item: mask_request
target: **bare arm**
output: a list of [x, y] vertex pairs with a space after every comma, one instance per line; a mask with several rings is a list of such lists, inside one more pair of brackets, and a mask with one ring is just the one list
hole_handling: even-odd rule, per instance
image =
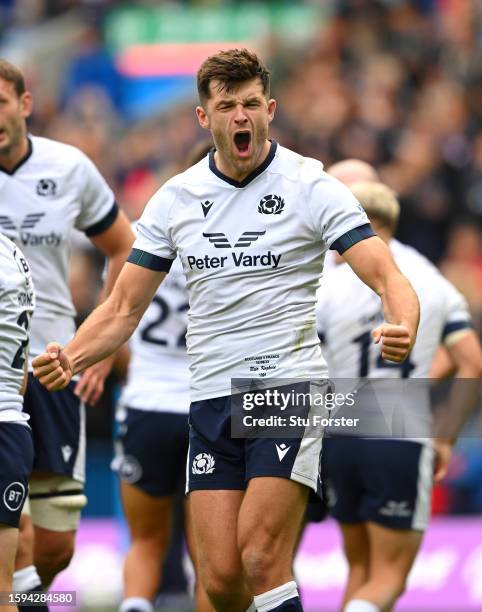
[[415, 341], [419, 320], [419, 304], [417, 296], [409, 282], [398, 268], [386, 244], [379, 238], [374, 236], [357, 243], [343, 253], [344, 259], [352, 268], [359, 278], [379, 295], [381, 299], [386, 322], [372, 332], [375, 342], [382, 341], [382, 357], [390, 361], [401, 362], [407, 357]]
[[[454, 444], [464, 423], [477, 404], [481, 391], [482, 369], [482, 350], [478, 336], [473, 329], [464, 329], [463, 332], [455, 332], [452, 343], [449, 336], [445, 349], [448, 358], [455, 369], [455, 376], [457, 380], [453, 381], [447, 395], [446, 403], [436, 411], [434, 426], [434, 444], [437, 454], [437, 458], [434, 477], [436, 481], [442, 480], [446, 475]], [[438, 363], [434, 361], [431, 372]]]
[[69, 383], [73, 375], [110, 355], [126, 342], [135, 329], [153, 297], [158, 286], [165, 276], [166, 272], [157, 272], [126, 262], [109, 297], [85, 320], [70, 343], [63, 349], [56, 343], [49, 344], [45, 352], [33, 360], [34, 374], [48, 390], [57, 390], [63, 388]]
[[455, 365], [451, 358], [449, 353], [445, 347], [439, 344], [430, 369], [430, 378], [439, 379], [443, 379], [448, 377], [454, 374], [455, 370]]

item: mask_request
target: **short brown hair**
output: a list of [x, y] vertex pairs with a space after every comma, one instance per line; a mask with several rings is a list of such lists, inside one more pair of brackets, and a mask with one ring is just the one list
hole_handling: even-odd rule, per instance
[[21, 71], [15, 66], [9, 62], [5, 60], [0, 58], [0, 78], [8, 82], [12, 83], [16, 92], [18, 96], [21, 96], [26, 90], [25, 82], [24, 77]]
[[245, 49], [232, 49], [220, 52], [207, 58], [203, 63], [197, 73], [197, 84], [199, 96], [201, 102], [210, 98], [210, 83], [215, 80], [220, 82], [222, 90], [229, 92], [243, 82], [259, 77], [263, 87], [263, 92], [265, 96], [269, 97], [270, 91], [270, 73], [257, 56], [256, 54]]

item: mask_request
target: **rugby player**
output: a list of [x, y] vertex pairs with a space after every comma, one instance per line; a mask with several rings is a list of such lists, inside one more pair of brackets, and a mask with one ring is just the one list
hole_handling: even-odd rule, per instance
[[[31, 431], [27, 423], [29, 418], [23, 410], [23, 397], [27, 376], [27, 361], [30, 325], [35, 303], [33, 283], [28, 265], [22, 253], [10, 240], [0, 233], [0, 344], [1, 348], [0, 355], [0, 592], [3, 600], [11, 592], [20, 516], [28, 491], [28, 480], [33, 466], [33, 447]], [[13, 608], [6, 600], [0, 602], [0, 612], [7, 612]]]
[[349, 190], [323, 172], [321, 163], [298, 155], [267, 138], [277, 103], [270, 98], [269, 73], [253, 52], [235, 49], [210, 56], [197, 72], [200, 105], [195, 109], [200, 126], [211, 131], [215, 149], [206, 159], [168, 181], [150, 200], [137, 226], [138, 235], [133, 250], [110, 297], [86, 321], [68, 345], [51, 342], [34, 363], [36, 376], [50, 391], [66, 387], [73, 375], [115, 351], [131, 334], [178, 253], [185, 271], [190, 305], [187, 343], [191, 372], [190, 443], [187, 483], [202, 581], [214, 608], [219, 611], [243, 612], [249, 607], [260, 612], [302, 610], [291, 568], [293, 552], [310, 489], [318, 492], [321, 439], [241, 439], [230, 437], [231, 378], [322, 378], [326, 371], [316, 331], [315, 297], [326, 249], [338, 249], [359, 276], [381, 296], [386, 322], [375, 330], [375, 338], [383, 343], [383, 356], [398, 362], [403, 361], [415, 340], [419, 311], [415, 292], [394, 263], [386, 244], [373, 234], [365, 214]]
[[[329, 437], [325, 439], [322, 471], [326, 482], [331, 513], [340, 523], [349, 570], [343, 603], [345, 612], [375, 612], [391, 609], [403, 591], [429, 519], [432, 481], [444, 478], [450, 457], [453, 440], [439, 439], [433, 446], [429, 440], [421, 441], [415, 426], [414, 439], [370, 439]], [[411, 377], [428, 378], [434, 356], [441, 340], [457, 366], [457, 376], [481, 377], [482, 355], [477, 337], [472, 328], [465, 300], [428, 260], [413, 249], [393, 239], [400, 210], [396, 197], [390, 189], [378, 182], [351, 184], [352, 191], [364, 208], [376, 232], [389, 246], [399, 267], [411, 282], [419, 297], [421, 316], [416, 342], [404, 364], [387, 363], [371, 343], [371, 327], [384, 319], [377, 296], [361, 283], [344, 262], [328, 273], [322, 282], [317, 310], [318, 326], [331, 378], [390, 378]], [[336, 175], [348, 184], [359, 177], [372, 180], [375, 171], [357, 159], [335, 166]], [[425, 406], [419, 405], [416, 410], [421, 413]]]
[[[129, 252], [134, 238], [129, 222], [116, 206], [113, 194], [90, 160], [76, 148], [48, 139], [28, 135], [26, 121], [32, 110], [32, 94], [26, 90], [23, 74], [9, 62], [0, 59], [0, 230], [21, 247], [30, 265], [37, 292], [37, 307], [32, 320], [31, 353], [37, 353], [54, 334], [66, 342], [74, 335], [74, 310], [69, 289], [69, 260], [73, 228], [84, 232], [109, 259], [110, 264], [104, 290], [109, 291]], [[56, 574], [67, 566], [73, 553], [75, 534], [86, 499], [83, 493], [85, 466], [85, 420], [83, 400], [95, 403], [103, 389], [103, 381], [111, 366], [110, 359], [86, 371], [78, 382], [73, 381], [59, 394], [50, 394], [31, 376], [25, 396], [25, 409], [30, 415], [35, 451], [34, 470], [30, 483], [30, 508], [35, 531], [35, 564], [44, 586], [48, 586]], [[36, 571], [31, 559], [32, 551], [21, 542], [15, 584], [17, 591], [29, 587], [35, 579]]]

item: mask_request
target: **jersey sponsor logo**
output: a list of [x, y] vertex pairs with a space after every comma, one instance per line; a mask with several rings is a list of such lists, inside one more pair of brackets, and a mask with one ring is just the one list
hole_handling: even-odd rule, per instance
[[192, 468], [192, 474], [209, 474], [214, 472], [215, 465], [215, 461], [212, 455], [207, 453], [200, 453], [194, 457]]
[[277, 195], [270, 195], [264, 196], [260, 201], [258, 207], [258, 212], [262, 214], [279, 215], [284, 209], [285, 203], [283, 198]]
[[138, 482], [140, 480], [143, 471], [140, 463], [134, 456], [126, 455], [121, 458], [119, 468], [119, 475], [126, 483], [131, 484]]
[[409, 507], [409, 502], [405, 501], [398, 502], [393, 500], [390, 500], [379, 510], [379, 514], [386, 516], [395, 517], [411, 517], [412, 511]]
[[[23, 246], [51, 246], [58, 247], [62, 239], [61, 235], [53, 231], [48, 234], [35, 234], [30, 231], [25, 231], [34, 229], [39, 222], [46, 214], [44, 211], [39, 213], [30, 213], [25, 217], [19, 227], [16, 226], [11, 218], [5, 215], [0, 215], [0, 229], [11, 239], [19, 243]], [[19, 232], [19, 239], [12, 232]]]
[[201, 204], [204, 215], [205, 219], [211, 208], [214, 203], [215, 202], [211, 201], [205, 200], [207, 201], [201, 202]]
[[[235, 267], [251, 268], [260, 266], [265, 267], [277, 268], [281, 259], [281, 255], [274, 254], [270, 251], [263, 254], [250, 255], [242, 251], [240, 252], [231, 252], [231, 257], [225, 256], [212, 256], [206, 255], [199, 257], [188, 255], [187, 260], [190, 269], [196, 269], [201, 270], [205, 269], [224, 268], [227, 262], [231, 261]], [[231, 249], [248, 248], [262, 236], [266, 234], [265, 230], [261, 231], [249, 231], [243, 232], [233, 246], [231, 244], [225, 234], [221, 232], [207, 233], [203, 231], [203, 236], [208, 239], [211, 244], [214, 244], [215, 248], [225, 249]]]
[[5, 488], [3, 495], [3, 501], [6, 507], [11, 511], [17, 511], [21, 506], [25, 497], [26, 491], [25, 487], [22, 483], [18, 482], [13, 482]]
[[42, 197], [55, 195], [57, 191], [57, 185], [55, 181], [51, 179], [40, 179], [37, 184], [36, 189], [37, 194]]
[[216, 248], [234, 248], [249, 247], [253, 242], [257, 241], [259, 237], [264, 235], [267, 231], [249, 231], [243, 232], [233, 247], [228, 240], [225, 234], [221, 232], [211, 233], [203, 232], [203, 236], [207, 238]]
[[[275, 269], [278, 267], [282, 255], [273, 254], [270, 250], [266, 253], [261, 255], [250, 255], [243, 252], [237, 253], [231, 252], [231, 260], [236, 267], [251, 268], [260, 266]], [[187, 256], [187, 261], [190, 269], [196, 269], [200, 270], [218, 268], [224, 268], [228, 260], [228, 256], [216, 257], [211, 257], [207, 255], [201, 257]]]
[[290, 449], [291, 447], [283, 443], [279, 445], [275, 443], [276, 448], [278, 456], [280, 462], [282, 462], [284, 458]]

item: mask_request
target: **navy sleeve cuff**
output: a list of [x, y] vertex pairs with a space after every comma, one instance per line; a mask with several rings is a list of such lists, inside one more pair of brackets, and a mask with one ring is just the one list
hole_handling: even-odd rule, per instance
[[465, 329], [472, 329], [472, 325], [470, 321], [456, 321], [447, 323], [443, 329], [442, 334], [442, 340], [446, 338], [449, 335], [455, 332]]
[[170, 269], [174, 260], [157, 256], [139, 249], [133, 248], [127, 260], [129, 262], [155, 271], [164, 272], [169, 272]]
[[376, 235], [372, 229], [369, 223], [350, 230], [340, 237], [330, 246], [330, 250], [337, 250], [340, 255], [357, 243], [363, 240]]
[[117, 205], [115, 201], [112, 207], [105, 217], [98, 222], [83, 231], [88, 237], [92, 237], [104, 232], [113, 224], [119, 214], [119, 210]]

